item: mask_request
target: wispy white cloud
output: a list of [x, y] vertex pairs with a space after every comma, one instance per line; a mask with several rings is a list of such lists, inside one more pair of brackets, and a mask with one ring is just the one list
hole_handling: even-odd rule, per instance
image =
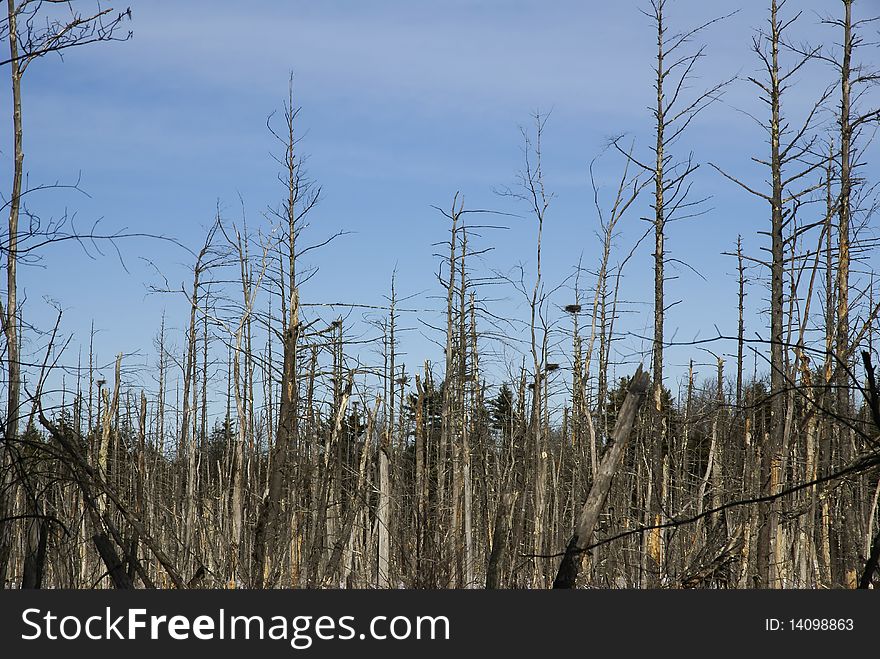
[[[426, 113], [454, 110], [477, 115], [513, 104], [521, 107], [554, 106], [570, 111], [616, 114], [642, 111], [651, 74], [644, 54], [650, 54], [651, 41], [647, 21], [632, 7], [632, 22], [611, 19], [609, 10], [580, 3], [464, 3], [319, 3], [249, 3], [201, 2], [173, 3], [154, 1], [134, 5], [136, 20], [135, 40], [104, 65], [173, 89], [188, 82], [239, 90], [243, 96], [270, 92], [277, 96], [290, 69], [310, 96], [356, 104], [406, 104], [408, 109]], [[633, 40], [633, 24], [644, 24], [645, 40]]]

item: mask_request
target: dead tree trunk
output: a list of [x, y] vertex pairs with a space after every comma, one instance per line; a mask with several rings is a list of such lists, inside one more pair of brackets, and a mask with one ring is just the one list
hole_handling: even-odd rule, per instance
[[[196, 411], [195, 387], [197, 372], [197, 314], [199, 303], [200, 280], [207, 266], [205, 260], [217, 227], [216, 222], [208, 233], [206, 240], [197, 257], [193, 272], [193, 284], [189, 299], [190, 305], [190, 315], [187, 336], [187, 344], [184, 362], [182, 408], [182, 434], [180, 441], [187, 453], [186, 493], [183, 541], [185, 549], [190, 550], [192, 541], [197, 506], [195, 489], [197, 478], [198, 441], [194, 426], [190, 436], [190, 413], [195, 419]], [[190, 404], [190, 393], [193, 389], [193, 400]]]
[[[811, 140], [810, 132], [818, 109], [828, 96], [827, 92], [811, 107], [799, 128], [790, 127], [784, 118], [782, 108], [783, 94], [795, 74], [816, 55], [816, 51], [801, 53], [795, 63], [786, 70], [780, 65], [780, 52], [784, 47], [784, 33], [798, 18], [782, 19], [779, 9], [785, 3], [771, 0], [768, 32], [761, 31], [753, 40], [753, 49], [763, 64], [764, 79], [748, 78], [758, 88], [760, 97], [769, 107], [770, 115], [764, 128], [770, 139], [770, 159], [758, 161], [770, 170], [770, 191], [762, 192], [711, 165], [726, 177], [770, 205], [770, 262], [758, 261], [770, 270], [770, 428], [759, 448], [760, 496], [776, 495], [781, 489], [781, 469], [786, 410], [785, 335], [785, 228], [791, 220], [791, 205], [816, 187], [802, 181], [821, 166], [824, 162], [805, 162], [802, 156], [810, 150]], [[779, 586], [776, 571], [772, 567], [773, 541], [779, 516], [781, 503], [778, 499], [758, 506], [760, 519], [757, 548], [757, 574], [759, 587]], [[804, 185], [803, 189], [792, 191], [794, 185]]]
[[18, 227], [23, 171], [23, 145], [21, 91], [21, 72], [18, 51], [17, 14], [14, 0], [8, 0], [8, 22], [13, 105], [14, 155], [13, 185], [9, 202], [7, 261], [7, 277], [6, 308], [2, 312], [2, 323], [6, 340], [7, 372], [7, 403], [4, 427], [4, 441], [0, 447], [0, 468], [3, 474], [8, 474], [0, 484], [0, 518], [4, 519], [0, 524], [0, 588], [4, 587], [11, 548], [13, 523], [7, 519], [13, 517], [10, 510], [14, 504], [14, 488], [9, 480], [13, 471], [10, 466], [12, 458], [10, 447], [17, 437], [20, 399], [20, 366], [17, 309], [17, 255]]
[[389, 457], [389, 439], [386, 434], [382, 439], [377, 451], [378, 457], [378, 472], [379, 480], [377, 514], [376, 518], [378, 542], [377, 577], [376, 584], [378, 588], [386, 589], [390, 588], [390, 527], [391, 489]]
[[629, 385], [627, 395], [619, 413], [611, 438], [612, 443], [603, 457], [596, 477], [580, 513], [574, 535], [570, 539], [553, 584], [554, 589], [573, 588], [575, 587], [583, 555], [591, 543], [594, 529], [611, 487], [612, 480], [619, 466], [625, 452], [636, 417], [648, 387], [649, 375], [639, 366]]

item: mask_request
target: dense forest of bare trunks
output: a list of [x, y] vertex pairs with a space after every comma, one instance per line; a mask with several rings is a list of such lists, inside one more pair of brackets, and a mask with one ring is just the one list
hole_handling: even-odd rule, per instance
[[[122, 354], [106, 382], [97, 375], [103, 354], [94, 336], [77, 338], [87, 349], [73, 369], [63, 326], [35, 328], [22, 318], [16, 264], [34, 244], [54, 239], [19, 226], [27, 136], [23, 132], [21, 86], [46, 53], [125, 36], [128, 13], [84, 13], [35, 0], [11, 0], [0, 30], [12, 53], [0, 69], [13, 86], [14, 111], [5, 121], [15, 138], [14, 179], [7, 184], [8, 230], [1, 239], [7, 277], [2, 311], [4, 432], [0, 453], [0, 584], [7, 588], [349, 587], [405, 588], [836, 588], [873, 587], [880, 544], [880, 406], [874, 374], [879, 292], [873, 273], [874, 195], [863, 153], [879, 117], [871, 105], [877, 47], [869, 42], [877, 27], [853, 0], [829, 3], [828, 27], [837, 47], [797, 46], [797, 1], [767, 0], [761, 31], [754, 35], [755, 92], [765, 103], [766, 143], [754, 146], [767, 180], [747, 182], [719, 169], [718, 177], [766, 201], [766, 251], [747, 255], [738, 244], [728, 257], [737, 264], [739, 325], [692, 347], [695, 361], [712, 354], [714, 377], [694, 378], [693, 360], [681, 387], [671, 387], [665, 356], [666, 224], [704, 210], [702, 196], [690, 186], [697, 164], [685, 146], [689, 123], [724, 93], [727, 82], [697, 80], [705, 26], [666, 26], [663, 0], [643, 2], [654, 25], [657, 48], [652, 144], [642, 151], [616, 141], [608, 149], [621, 166], [611, 197], [597, 195], [598, 250], [565, 284], [544, 281], [541, 240], [552, 199], [542, 165], [543, 115], [522, 133], [524, 159], [517, 186], [502, 193], [522, 205], [534, 227], [534, 261], [513, 280], [485, 270], [482, 258], [499, 217], [466, 208], [459, 194], [437, 209], [449, 228], [438, 259], [442, 325], [432, 329], [442, 347], [421, 363], [404, 362], [399, 352], [402, 310], [393, 279], [387, 301], [373, 308], [381, 349], [367, 351], [337, 300], [301, 300], [301, 284], [333, 247], [312, 241], [307, 220], [321, 193], [303, 170], [293, 89], [271, 126], [279, 146], [280, 201], [262, 226], [240, 226], [220, 213], [193, 254], [192, 279], [183, 289], [154, 285], [155, 292], [186, 298], [184, 345], [166, 342], [167, 318], [157, 319], [156, 389], [128, 381]], [[653, 332], [644, 362], [615, 363], [620, 277], [628, 262], [650, 253], [654, 273]], [[803, 64], [824, 61], [828, 92], [794, 113], [785, 92]], [[488, 279], [525, 301], [516, 341], [483, 292]], [[617, 240], [637, 200], [649, 197], [651, 250]], [[762, 294], [770, 292], [760, 332], [745, 335], [745, 296]], [[497, 344], [506, 344], [507, 378], [497, 367]], [[803, 124], [789, 124], [789, 113], [806, 116]]]

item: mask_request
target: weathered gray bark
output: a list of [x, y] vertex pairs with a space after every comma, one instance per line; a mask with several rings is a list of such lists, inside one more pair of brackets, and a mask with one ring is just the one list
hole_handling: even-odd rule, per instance
[[574, 588], [576, 583], [584, 552], [591, 543], [594, 529], [611, 487], [612, 480], [618, 469], [626, 449], [637, 414], [647, 391], [649, 376], [640, 366], [630, 382], [626, 398], [619, 412], [612, 436], [612, 443], [603, 457], [596, 477], [580, 513], [574, 535], [570, 540], [552, 588]]
[[[438, 535], [435, 541], [443, 561], [449, 560], [450, 549], [449, 540], [451, 535], [449, 526], [453, 526], [451, 533], [455, 534], [454, 521], [454, 510], [457, 493], [454, 487], [448, 496], [453, 500], [447, 505], [447, 457], [449, 452], [454, 462], [457, 454], [457, 446], [454, 436], [454, 415], [455, 399], [454, 384], [456, 376], [455, 369], [457, 350], [455, 335], [454, 312], [457, 266], [457, 248], [460, 216], [463, 210], [463, 203], [457, 192], [453, 200], [451, 212], [445, 215], [451, 221], [448, 264], [450, 274], [446, 283], [447, 292], [444, 383], [442, 392], [441, 433], [438, 449], [437, 472], [437, 500], [435, 530]], [[449, 504], [453, 507], [453, 513], [449, 522], [446, 521], [446, 509]], [[445, 565], [441, 564], [440, 569], [445, 573]]]
[[[417, 393], [415, 412], [415, 489], [416, 493], [415, 512], [415, 555], [414, 564], [416, 583], [420, 584], [424, 582], [423, 569], [427, 539], [428, 503], [428, 480], [426, 470], [426, 432], [424, 419], [425, 389], [418, 374], [415, 377]], [[425, 367], [426, 378], [430, 371], [428, 363]]]
[[[18, 53], [17, 12], [14, 0], [7, 0], [13, 111], [14, 160], [13, 183], [9, 205], [7, 259], [7, 284], [6, 307], [2, 312], [2, 323], [6, 340], [7, 374], [7, 402], [4, 423], [4, 440], [0, 447], [0, 470], [6, 475], [0, 485], [0, 516], [5, 520], [12, 517], [11, 511], [15, 498], [11, 479], [13, 470], [9, 466], [12, 457], [10, 447], [17, 437], [20, 400], [20, 366], [17, 306], [18, 227], [24, 158], [23, 145], [21, 92], [21, 71]], [[0, 589], [5, 585], [11, 547], [13, 522], [3, 520], [0, 524]]]
[[[810, 130], [818, 110], [827, 97], [827, 93], [814, 104], [799, 128], [792, 128], [782, 120], [782, 95], [794, 75], [817, 54], [815, 50], [800, 54], [800, 59], [784, 72], [780, 65], [780, 50], [784, 44], [783, 33], [798, 17], [785, 21], [779, 16], [780, 2], [770, 0], [769, 32], [760, 32], [753, 42], [753, 48], [763, 65], [765, 76], [763, 80], [748, 78], [760, 91], [760, 97], [770, 108], [770, 115], [764, 128], [770, 139], [770, 160], [757, 160], [770, 170], [770, 191], [760, 192], [712, 165], [715, 169], [750, 193], [770, 204], [770, 262], [757, 261], [770, 269], [770, 417], [769, 432], [758, 443], [759, 495], [766, 496], [778, 494], [782, 486], [782, 454], [785, 432], [786, 403], [784, 278], [786, 237], [783, 232], [792, 215], [791, 205], [817, 187], [801, 182], [824, 162], [805, 163], [802, 155], [810, 150]], [[779, 520], [781, 501], [777, 499], [770, 503], [759, 503], [758, 541], [756, 551], [756, 587], [779, 586], [777, 575], [772, 568], [773, 540], [777, 535], [776, 526]], [[803, 185], [803, 189], [792, 191], [793, 185]], [[793, 166], [799, 168], [794, 172], [789, 171]]]
[[[194, 425], [190, 433], [190, 413], [195, 417], [196, 401], [195, 393], [197, 350], [197, 313], [199, 305], [200, 281], [206, 265], [205, 260], [217, 225], [216, 222], [209, 232], [205, 242], [197, 257], [193, 272], [193, 283], [189, 298], [190, 308], [189, 324], [187, 334], [187, 344], [184, 362], [181, 435], [180, 442], [187, 456], [186, 490], [184, 528], [183, 538], [185, 547], [190, 548], [192, 541], [197, 506], [196, 493], [198, 450], [198, 443]], [[193, 389], [192, 405], [190, 401], [190, 393]]]
[[[652, 390], [655, 436], [650, 439], [650, 468], [649, 481], [653, 486], [654, 493], [646, 503], [652, 525], [660, 524], [663, 506], [661, 482], [663, 478], [664, 449], [667, 439], [666, 413], [663, 407], [663, 369], [665, 308], [664, 297], [665, 278], [664, 274], [665, 258], [666, 210], [665, 189], [668, 184], [665, 170], [667, 162], [665, 133], [667, 126], [667, 104], [664, 93], [664, 84], [668, 71], [664, 62], [666, 53], [664, 15], [664, 0], [658, 0], [654, 4], [654, 18], [657, 30], [657, 56], [655, 74], [656, 105], [655, 110], [656, 132], [654, 182], [654, 299], [652, 355]], [[657, 587], [662, 579], [665, 534], [661, 528], [651, 529], [645, 538], [645, 556], [647, 560], [647, 583], [649, 587]]]
[[[838, 120], [840, 139], [839, 171], [840, 185], [837, 213], [838, 224], [837, 247], [837, 298], [835, 342], [835, 375], [836, 397], [834, 412], [839, 418], [853, 417], [847, 366], [851, 363], [849, 285], [850, 287], [852, 192], [853, 188], [852, 153], [854, 137], [851, 94], [852, 78], [852, 57], [854, 46], [852, 11], [853, 0], [843, 0], [844, 15], [840, 25], [843, 29], [842, 54], [840, 65], [840, 110]], [[856, 568], [859, 558], [857, 529], [859, 522], [855, 509], [856, 501], [852, 485], [845, 482], [841, 492], [843, 503], [838, 542], [840, 549], [833, 575], [836, 585], [854, 589], [857, 584]], [[850, 430], [843, 424], [835, 424], [833, 428], [835, 441], [842, 461], [847, 463], [852, 457]]]
[[501, 587], [501, 573], [502, 561], [507, 540], [510, 534], [510, 529], [514, 504], [518, 493], [505, 492], [500, 498], [497, 507], [492, 536], [492, 542], [486, 569], [486, 589], [496, 589]]
[[376, 518], [378, 542], [377, 577], [376, 586], [387, 590], [391, 585], [390, 574], [390, 538], [391, 508], [391, 486], [387, 437], [385, 437], [378, 448], [378, 472], [379, 477], [378, 500]]
[[742, 238], [740, 234], [737, 239], [737, 252], [738, 296], [737, 351], [736, 392], [736, 404], [738, 412], [742, 408], [743, 384], [744, 332], [744, 299], [746, 295], [745, 288], [745, 273], [743, 261], [742, 244]]
[[[284, 116], [285, 134], [276, 136], [283, 145], [285, 151], [283, 160], [286, 197], [278, 216], [283, 224], [285, 254], [279, 256], [282, 271], [280, 281], [283, 348], [283, 363], [279, 417], [274, 444], [271, 450], [268, 484], [259, 511], [254, 533], [253, 560], [256, 587], [263, 587], [268, 577], [270, 586], [276, 571], [272, 566], [281, 523], [280, 507], [290, 475], [290, 454], [299, 439], [299, 381], [297, 369], [301, 329], [299, 288], [297, 278], [297, 238], [303, 219], [317, 203], [320, 195], [320, 188], [313, 189], [312, 184], [304, 179], [301, 169], [301, 160], [296, 150], [298, 142], [295, 133], [295, 123], [298, 110], [294, 105], [293, 78], [291, 74]], [[337, 392], [342, 383], [336, 382]], [[283, 273], [285, 258], [287, 267]]]
[[24, 156], [23, 142], [21, 90], [22, 72], [18, 49], [17, 9], [14, 0], [7, 0], [8, 19], [13, 115], [14, 161], [13, 182], [9, 205], [8, 233], [6, 250], [7, 260], [7, 297], [3, 327], [6, 338], [6, 347], [8, 367], [8, 393], [5, 426], [7, 442], [14, 441], [17, 433], [20, 399], [20, 363], [17, 312], [18, 225], [21, 201]]
[[672, 157], [671, 148], [697, 114], [714, 101], [727, 82], [722, 82], [685, 100], [695, 65], [703, 55], [704, 47], [698, 47], [689, 53], [681, 52], [697, 34], [722, 18], [717, 18], [682, 33], [669, 34], [665, 15], [666, 0], [651, 0], [651, 11], [647, 12], [656, 29], [656, 56], [654, 62], [654, 80], [655, 104], [653, 108], [654, 127], [653, 164], [638, 164], [650, 173], [654, 186], [653, 213], [654, 253], [654, 298], [652, 350], [652, 371], [653, 425], [656, 430], [650, 441], [648, 456], [650, 498], [646, 503], [647, 513], [654, 528], [644, 539], [648, 586], [656, 587], [662, 582], [666, 547], [665, 533], [660, 526], [668, 492], [664, 486], [668, 464], [668, 412], [664, 407], [664, 324], [667, 309], [665, 291], [666, 238], [667, 224], [678, 219], [700, 214], [696, 207], [700, 202], [688, 201], [690, 175], [698, 168], [691, 157], [677, 162]]

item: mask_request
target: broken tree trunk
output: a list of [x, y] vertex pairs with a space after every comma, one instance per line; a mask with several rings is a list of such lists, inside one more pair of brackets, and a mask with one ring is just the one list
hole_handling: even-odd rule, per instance
[[552, 588], [574, 588], [577, 579], [583, 555], [591, 541], [594, 528], [605, 503], [614, 476], [625, 452], [634, 422], [647, 390], [649, 377], [640, 365], [629, 384], [627, 396], [620, 411], [611, 437], [612, 443], [603, 457], [596, 476], [579, 516], [575, 532], [569, 542]]
[[111, 542], [105, 534], [103, 532], [93, 535], [93, 541], [98, 552], [106, 566], [109, 575], [116, 589], [133, 589], [134, 586], [125, 569], [123, 563], [118, 557], [114, 548]]

